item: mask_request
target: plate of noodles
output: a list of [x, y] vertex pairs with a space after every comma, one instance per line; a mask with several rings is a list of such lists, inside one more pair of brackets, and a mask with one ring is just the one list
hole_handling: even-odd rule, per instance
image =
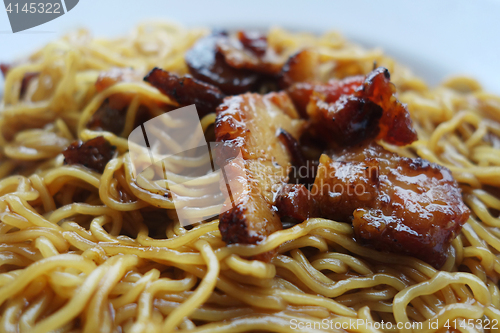
[[138, 24], [128, 35], [98, 39], [85, 29], [75, 30], [43, 46], [25, 58], [0, 64], [4, 82], [0, 113], [0, 332], [496, 332], [500, 331], [500, 97], [487, 92], [470, 76], [454, 76], [433, 87], [414, 70], [375, 47], [357, 44], [334, 30], [320, 33], [274, 27], [188, 27], [166, 22]]

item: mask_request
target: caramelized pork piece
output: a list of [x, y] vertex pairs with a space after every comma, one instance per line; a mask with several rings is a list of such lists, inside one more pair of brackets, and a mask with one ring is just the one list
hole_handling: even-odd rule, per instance
[[100, 173], [104, 171], [106, 165], [113, 157], [117, 148], [111, 145], [104, 137], [100, 136], [85, 142], [79, 141], [74, 142], [63, 151], [63, 154], [65, 158], [64, 163], [71, 165], [79, 164], [96, 171]]
[[396, 88], [394, 84], [390, 82], [390, 72], [385, 68], [379, 67], [367, 75], [363, 85], [354, 94], [359, 98], [368, 100], [378, 105], [384, 110], [378, 126], [380, 130], [377, 139], [381, 139], [390, 144], [401, 146], [409, 144], [417, 139], [417, 135], [412, 125], [410, 115], [405, 104], [401, 103], [395, 96]]
[[217, 87], [200, 81], [188, 76], [181, 77], [158, 68], [154, 68], [144, 79], [144, 80], [160, 90], [164, 94], [170, 97], [179, 103], [180, 106], [185, 106], [195, 104], [200, 118], [210, 113], [215, 112], [216, 108], [221, 104], [225, 96]]
[[259, 79], [259, 75], [249, 70], [243, 69], [238, 69], [227, 64], [223, 55], [218, 50], [217, 44], [219, 40], [228, 38], [225, 33], [214, 33], [197, 41], [191, 49], [185, 54], [185, 60], [191, 74], [194, 78], [213, 85], [222, 90], [222, 92], [229, 95], [234, 94], [240, 94], [254, 89]]
[[217, 44], [218, 49], [223, 55], [227, 63], [234, 68], [243, 69], [248, 69], [257, 72], [270, 75], [275, 75], [279, 74], [286, 60], [284, 56], [279, 54], [276, 50], [268, 45], [267, 36], [255, 31], [239, 31], [224, 38], [218, 39]]
[[122, 82], [137, 82], [141, 81], [143, 74], [131, 68], [117, 68], [115, 67], [106, 72], [102, 72], [99, 76], [95, 84], [96, 90], [99, 92], [101, 92], [117, 83]]
[[[278, 137], [281, 128], [297, 140], [303, 130], [304, 122], [298, 119], [298, 115], [288, 97], [285, 93], [272, 93], [265, 95], [249, 94], [227, 97], [217, 111], [217, 117], [215, 130], [216, 140], [221, 143], [216, 153], [216, 159], [219, 166], [224, 170], [230, 192], [222, 210], [219, 227], [223, 240], [229, 243], [242, 243], [251, 244], [259, 242], [274, 231], [281, 229], [281, 222], [273, 207], [276, 194], [287, 181], [288, 177], [288, 172], [291, 166], [291, 155]], [[224, 192], [226, 188], [226, 183], [222, 182], [221, 187]], [[261, 259], [268, 259], [270, 256], [261, 256]]]
[[261, 57], [265, 55], [268, 50], [267, 36], [255, 31], [238, 31], [237, 34], [238, 39], [245, 49], [250, 51], [256, 55]]
[[460, 190], [450, 171], [443, 167], [419, 158], [406, 158], [390, 152], [373, 143], [369, 146], [347, 151], [334, 160], [324, 154], [321, 158], [316, 179], [311, 192], [321, 216], [341, 221], [352, 221], [356, 236], [363, 242], [377, 249], [400, 253], [404, 253], [420, 258], [438, 268], [444, 263], [450, 243], [460, 231], [469, 216], [469, 210], [462, 200]]
[[113, 107], [112, 104], [116, 105], [118, 100], [116, 97], [112, 99], [106, 99], [97, 110], [93, 115], [87, 125], [87, 129], [88, 128], [95, 131], [107, 131], [119, 135], [123, 130], [125, 124], [126, 108], [124, 107]]
[[[93, 115], [87, 125], [87, 128], [97, 131], [107, 131], [115, 134], [120, 135], [123, 130], [125, 123], [126, 111], [134, 96], [133, 94], [125, 93], [117, 93], [108, 97], [101, 105]], [[97, 92], [101, 92], [114, 85], [121, 82], [138, 82], [142, 80], [142, 76], [141, 73], [129, 68], [112, 68], [111, 70], [101, 73], [96, 81], [95, 86]]]
[[379, 67], [366, 76], [362, 81], [360, 77], [354, 77], [339, 81], [331, 81], [327, 84], [318, 84], [300, 83], [292, 86], [289, 90], [290, 95], [299, 109], [303, 109], [308, 96], [307, 113], [310, 117], [318, 136], [325, 138], [339, 147], [351, 146], [374, 139], [380, 139], [395, 145], [406, 145], [417, 139], [416, 133], [412, 126], [411, 118], [405, 105], [398, 101], [395, 96], [395, 87], [390, 81], [390, 76], [387, 69]]
[[[283, 88], [287, 88], [291, 86], [295, 83], [314, 82], [322, 82], [322, 76], [320, 72], [320, 65], [319, 54], [313, 50], [305, 49], [291, 56], [284, 65], [280, 74], [280, 86]], [[306, 103], [307, 105], [308, 99]]]
[[282, 217], [289, 217], [297, 222], [301, 222], [309, 218], [320, 216], [319, 206], [309, 190], [302, 184], [288, 184], [283, 186], [277, 196], [275, 205], [278, 210], [278, 214]]
[[340, 81], [331, 81], [327, 84], [305, 82], [301, 82], [294, 84], [289, 88], [287, 90], [294, 103], [298, 110], [304, 118], [308, 118], [307, 111], [307, 107], [313, 95], [324, 97], [324, 103], [335, 103], [343, 95], [352, 95], [363, 83], [365, 78], [362, 76], [353, 76]]

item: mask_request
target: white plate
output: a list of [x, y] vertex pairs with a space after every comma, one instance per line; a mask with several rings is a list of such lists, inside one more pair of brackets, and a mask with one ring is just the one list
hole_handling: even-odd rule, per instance
[[95, 35], [112, 36], [128, 32], [134, 24], [151, 18], [175, 21], [190, 26], [245, 27], [265, 27], [277, 25], [292, 29], [319, 32], [333, 29], [341, 31], [345, 36], [369, 46], [380, 46], [389, 54], [408, 65], [418, 74], [434, 84], [453, 74], [468, 74], [478, 79], [487, 90], [500, 94], [500, 18], [500, 0], [394, 1], [351, 1], [261, 0], [243, 1], [203, 0], [81, 0], [73, 10], [52, 21], [20, 33], [12, 34], [5, 11], [0, 10], [0, 61], [8, 62], [39, 47], [50, 40], [79, 27], [88, 27]]

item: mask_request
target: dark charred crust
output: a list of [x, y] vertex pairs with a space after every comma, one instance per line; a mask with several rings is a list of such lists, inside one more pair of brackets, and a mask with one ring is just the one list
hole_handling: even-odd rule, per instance
[[[221, 233], [222, 239], [224, 241], [228, 244], [257, 244], [266, 238], [267, 235], [261, 233], [251, 232], [248, 226], [252, 223], [251, 219], [255, 217], [249, 215], [247, 207], [242, 203], [241, 203], [231, 209], [220, 214], [219, 219], [219, 229]], [[269, 262], [277, 251], [275, 250], [267, 252], [254, 256], [250, 256], [249, 259], [254, 259]]]
[[387, 80], [390, 80], [390, 71], [389, 73], [388, 69], [384, 68], [384, 75]]
[[185, 60], [191, 74], [195, 78], [199, 80], [213, 85], [217, 87], [224, 93], [229, 95], [242, 93], [253, 90], [256, 86], [260, 77], [256, 74], [249, 70], [233, 68], [227, 64], [223, 55], [217, 49], [217, 43], [220, 38], [228, 38], [224, 35], [217, 33], [203, 38], [197, 41], [193, 47], [186, 53]]
[[269, 46], [267, 42], [267, 36], [255, 31], [239, 31], [227, 36], [218, 38], [216, 42], [216, 48], [219, 53], [223, 55], [225, 62], [230, 66], [236, 69], [245, 69], [261, 75], [261, 79], [274, 77], [280, 73], [285, 59], [277, 53], [275, 49]]
[[367, 75], [365, 82], [363, 86], [364, 87], [372, 85], [374, 81], [378, 75], [383, 74], [383, 75], [386, 80], [390, 80], [390, 73], [387, 68], [381, 67], [377, 67], [379, 68], [376, 68], [371, 72]]
[[297, 140], [287, 132], [283, 129], [280, 128], [278, 136], [282, 142], [286, 147], [291, 156], [292, 163], [295, 167], [299, 167], [304, 166], [306, 162], [304, 157], [300, 146]]
[[[321, 137], [330, 138], [330, 140], [341, 147], [352, 146], [362, 143], [368, 138], [372, 138], [376, 137], [379, 131], [378, 124], [383, 112], [382, 108], [374, 103], [352, 96], [346, 98], [342, 98], [333, 106], [337, 109], [335, 112], [335, 117], [331, 117], [330, 106], [327, 104], [319, 104], [318, 108], [325, 117], [316, 119], [318, 125], [316, 128]], [[331, 120], [326, 128], [324, 125], [327, 120]]]
[[242, 44], [244, 48], [245, 48], [252, 52], [256, 55], [260, 57], [266, 53], [268, 46], [267, 40], [267, 36], [264, 35], [257, 32], [251, 32], [239, 31], [237, 34], [238, 38]]
[[281, 218], [289, 217], [297, 222], [301, 222], [311, 217], [318, 216], [319, 213], [316, 201], [307, 188], [301, 184], [287, 184], [282, 188], [277, 197], [275, 205]]
[[220, 214], [219, 219], [219, 229], [222, 236], [222, 240], [229, 244], [237, 243], [250, 244], [260, 241], [263, 237], [249, 237], [248, 234], [247, 225], [245, 217], [245, 213], [247, 209], [243, 205], [239, 205], [234, 208]]
[[215, 112], [217, 106], [221, 104], [225, 95], [216, 87], [188, 76], [181, 77], [158, 68], [155, 68], [143, 79], [152, 85], [168, 96], [176, 100], [179, 105], [184, 106], [195, 104], [200, 117], [200, 118], [210, 113]]
[[319, 138], [324, 139], [335, 148], [350, 147], [376, 139], [380, 139], [392, 144], [401, 146], [409, 144], [417, 139], [417, 134], [413, 128], [411, 119], [406, 106], [394, 98], [395, 87], [390, 81], [390, 74], [386, 68], [379, 67], [364, 77], [353, 77], [340, 81], [331, 81], [327, 84], [313, 83], [298, 83], [291, 86], [287, 91], [303, 116], [306, 112], [312, 119], [312, 129], [316, 131]]
[[106, 165], [113, 157], [117, 148], [111, 145], [104, 137], [100, 136], [85, 142], [79, 141], [74, 142], [63, 151], [63, 154], [65, 158], [64, 163], [70, 165], [78, 164], [101, 173], [104, 171]]
[[383, 115], [379, 123], [380, 132], [377, 139], [382, 139], [388, 143], [400, 146], [410, 144], [417, 139], [417, 134], [412, 125], [410, 115], [405, 105], [393, 97], [396, 91], [394, 84], [390, 82], [390, 74], [386, 68], [380, 67], [369, 74], [363, 85], [363, 93], [356, 92], [361, 97], [369, 100], [380, 106], [384, 111]]
[[[343, 96], [348, 96], [354, 94], [355, 90], [362, 86], [364, 79], [362, 76], [357, 76], [342, 81], [332, 82], [326, 84], [306, 82], [299, 82], [292, 85], [287, 89], [287, 92], [290, 96], [294, 104], [303, 118], [308, 118], [307, 107], [310, 102], [316, 102], [320, 100], [326, 103], [330, 104], [334, 103]], [[331, 121], [335, 121], [335, 116], [331, 115]]]

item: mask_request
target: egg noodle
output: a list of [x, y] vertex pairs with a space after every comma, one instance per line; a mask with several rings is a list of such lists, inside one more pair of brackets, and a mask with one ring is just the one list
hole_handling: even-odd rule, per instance
[[[12, 67], [6, 78], [0, 117], [0, 332], [225, 332], [298, 332], [345, 331], [368, 332], [499, 331], [500, 327], [500, 144], [500, 97], [484, 92], [475, 80], [459, 76], [433, 88], [377, 49], [368, 50], [343, 39], [337, 32], [319, 36], [303, 33], [292, 33], [276, 28], [269, 30], [268, 44], [289, 55], [306, 46], [317, 50], [338, 78], [370, 72], [374, 62], [389, 69], [400, 100], [407, 104], [420, 139], [406, 148], [384, 147], [407, 157], [421, 157], [449, 168], [460, 184], [465, 201], [473, 213], [453, 243], [444, 266], [440, 271], [415, 258], [379, 252], [356, 243], [351, 224], [315, 218], [274, 233], [258, 245], [224, 244], [216, 220], [185, 229], [177, 220], [172, 199], [141, 187], [133, 175], [127, 142], [139, 109], [146, 107], [151, 117], [166, 112], [159, 105], [177, 105], [146, 82], [120, 82], [98, 93], [94, 85], [100, 73], [115, 67], [131, 68], [144, 75], [155, 66], [181, 75], [188, 73], [183, 56], [196, 40], [210, 31], [202, 29], [190, 29], [162, 23], [138, 26], [131, 35], [116, 39], [94, 39], [83, 29], [51, 43]], [[78, 138], [83, 141], [103, 135], [119, 152], [101, 174], [79, 165], [65, 165], [61, 151]], [[124, 92], [133, 97], [127, 110], [122, 134], [87, 129], [88, 121], [107, 97]], [[278, 248], [278, 254], [268, 263], [245, 259]], [[213, 113], [202, 119], [203, 129], [209, 130], [216, 117]], [[23, 77], [37, 72], [21, 95]]]

